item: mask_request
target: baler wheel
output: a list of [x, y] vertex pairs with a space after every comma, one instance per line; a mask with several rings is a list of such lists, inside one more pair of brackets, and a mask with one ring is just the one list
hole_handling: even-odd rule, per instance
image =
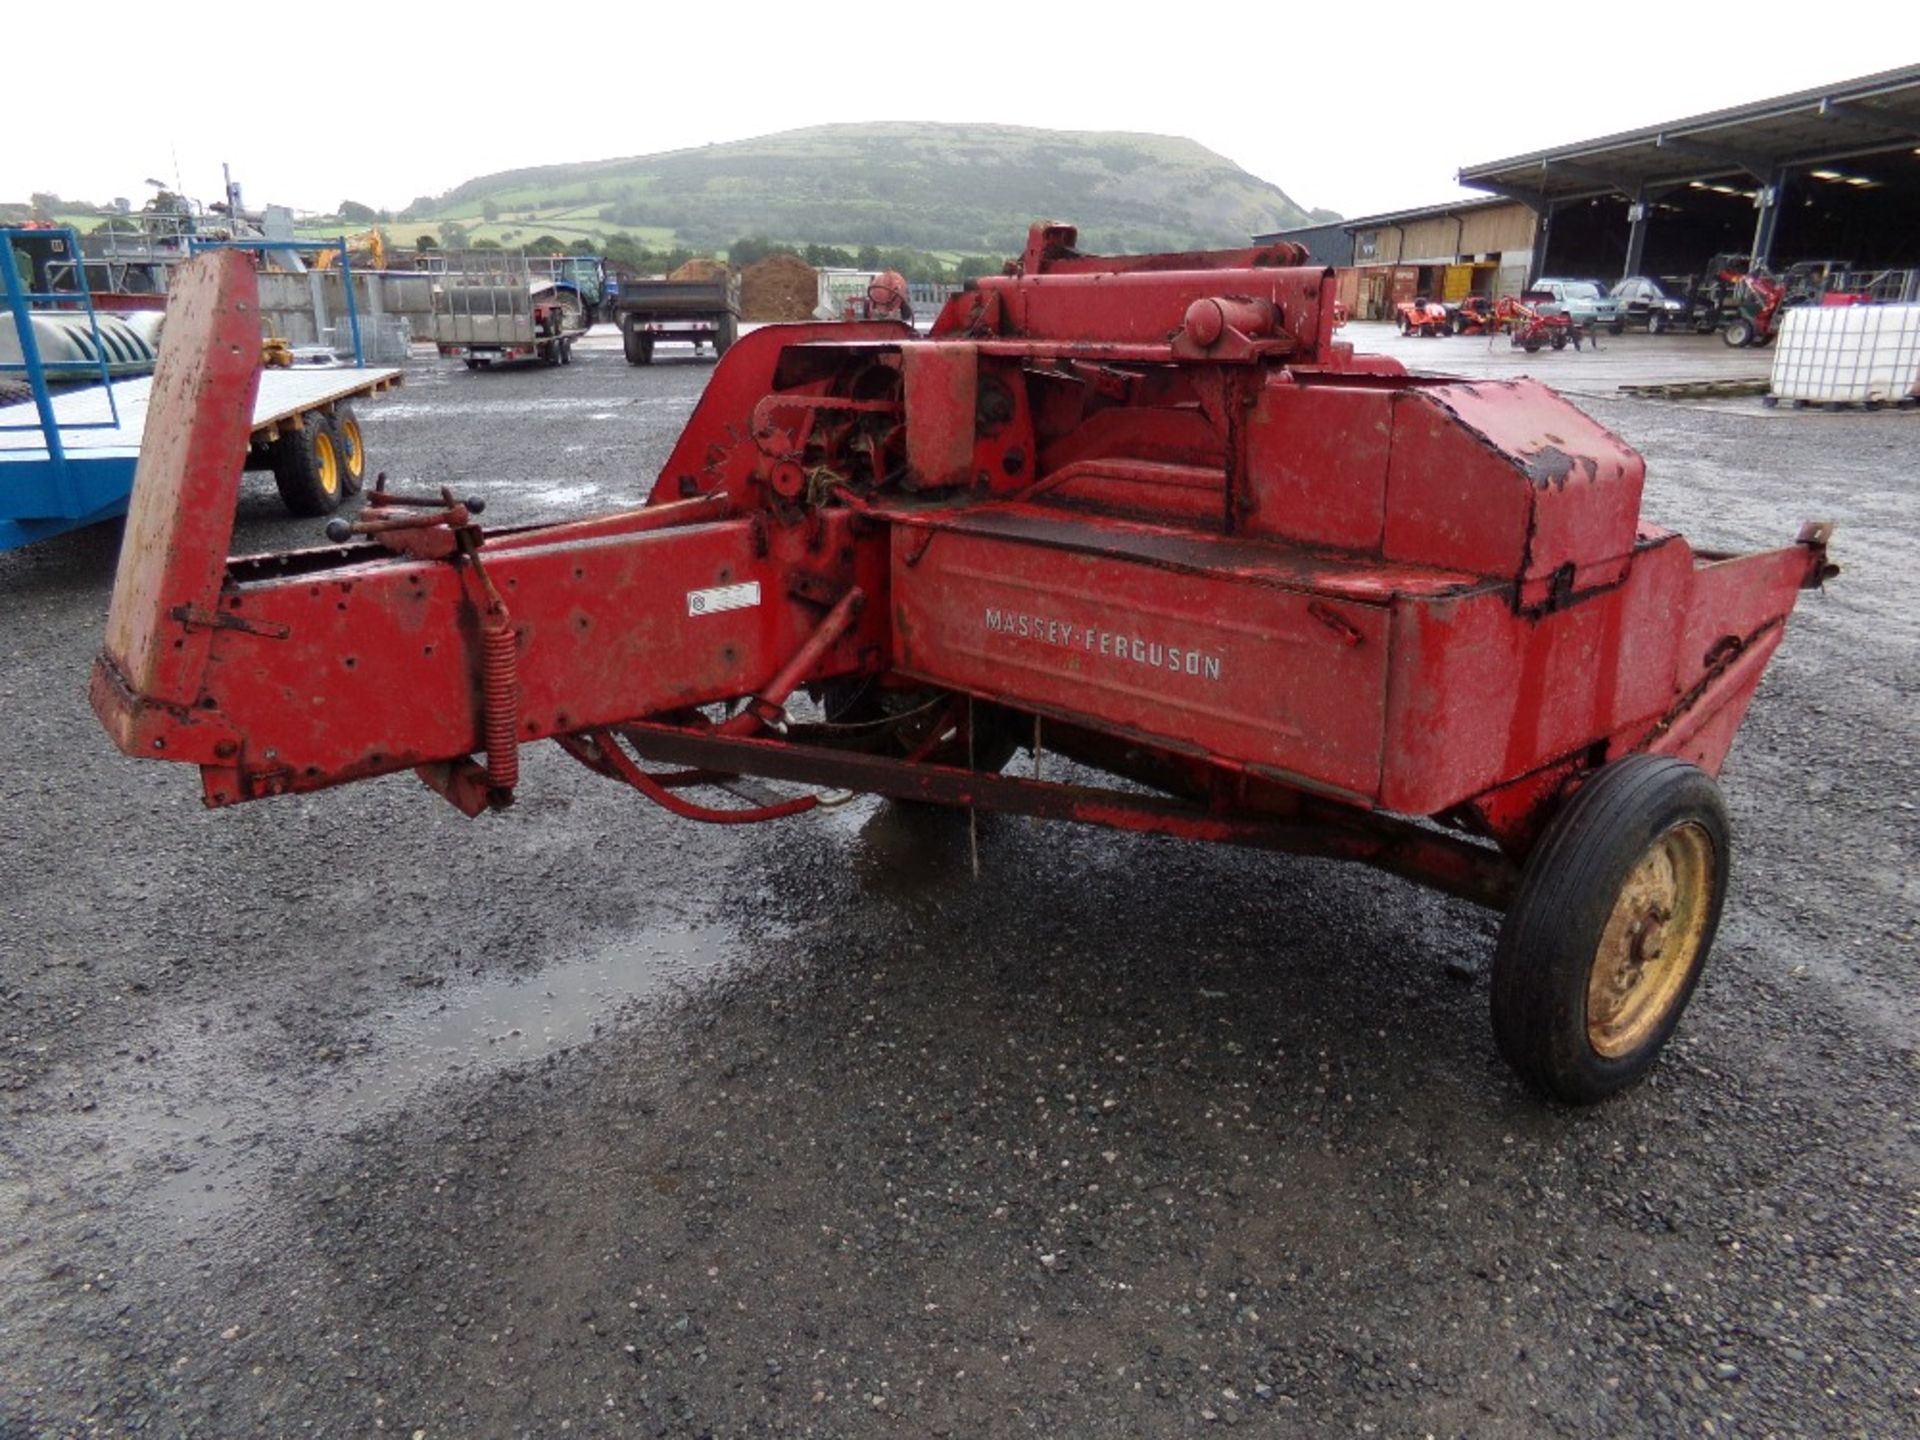
[[1716, 782], [1698, 767], [1670, 756], [1637, 755], [1611, 763], [1594, 774], [1554, 818], [1528, 861], [1500, 934], [1492, 975], [1492, 1018], [1496, 1042], [1524, 1081], [1551, 1097], [1573, 1104], [1595, 1103], [1636, 1083], [1657, 1059], [1690, 999], [1715, 934], [1726, 889], [1730, 849], [1728, 816]]
[[1730, 347], [1745, 348], [1753, 343], [1755, 336], [1755, 328], [1752, 322], [1744, 317], [1739, 317], [1729, 322], [1722, 334], [1723, 342]]

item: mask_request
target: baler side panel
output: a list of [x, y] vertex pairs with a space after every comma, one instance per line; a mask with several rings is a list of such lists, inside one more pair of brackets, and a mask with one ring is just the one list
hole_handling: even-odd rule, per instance
[[1387, 609], [1259, 583], [1230, 574], [1181, 571], [1117, 553], [1090, 553], [957, 530], [898, 526], [893, 539], [893, 623], [896, 667], [916, 678], [1109, 730], [1147, 738], [1172, 750], [1285, 776], [1313, 789], [1366, 801], [1377, 792], [1386, 694]]
[[1405, 814], [1435, 814], [1614, 734], [1622, 725], [1650, 723], [1674, 704], [1679, 647], [1691, 583], [1691, 551], [1675, 536], [1643, 547], [1624, 583], [1551, 612], [1522, 619], [1513, 614], [1510, 588], [1452, 598], [1403, 597], [1395, 605], [1392, 645], [1394, 660], [1382, 794], [1383, 807]]

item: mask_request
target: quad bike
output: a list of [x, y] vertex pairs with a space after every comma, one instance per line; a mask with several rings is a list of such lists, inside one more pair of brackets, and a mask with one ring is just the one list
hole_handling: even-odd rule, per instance
[[1504, 327], [1498, 304], [1493, 298], [1475, 294], [1466, 297], [1450, 311], [1449, 322], [1451, 332], [1456, 335], [1478, 335], [1496, 333]]
[[1450, 324], [1448, 312], [1443, 304], [1431, 301], [1424, 297], [1417, 297], [1413, 301], [1400, 303], [1397, 307], [1397, 320], [1399, 331], [1403, 336], [1418, 335], [1431, 338], [1445, 335], [1449, 332]]

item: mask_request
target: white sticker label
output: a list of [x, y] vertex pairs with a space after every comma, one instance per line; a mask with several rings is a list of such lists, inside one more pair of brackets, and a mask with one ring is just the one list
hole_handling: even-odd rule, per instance
[[746, 608], [757, 607], [761, 602], [761, 587], [758, 581], [690, 591], [687, 597], [689, 617], [714, 614]]

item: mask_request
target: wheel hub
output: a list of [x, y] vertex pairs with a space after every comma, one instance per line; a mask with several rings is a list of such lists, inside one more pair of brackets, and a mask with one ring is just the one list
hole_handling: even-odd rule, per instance
[[1715, 860], [1712, 843], [1702, 826], [1688, 822], [1673, 827], [1655, 839], [1627, 877], [1603, 932], [1589, 980], [1587, 1003], [1588, 1039], [1595, 1052], [1611, 1058], [1636, 1051], [1664, 1022], [1681, 997], [1704, 941]]

